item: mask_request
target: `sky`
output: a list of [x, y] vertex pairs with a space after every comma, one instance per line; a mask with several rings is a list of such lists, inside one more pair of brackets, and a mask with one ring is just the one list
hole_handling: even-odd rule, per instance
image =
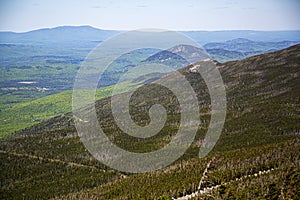
[[300, 30], [300, 0], [0, 0], [0, 31], [6, 31], [23, 32], [43, 28], [49, 28], [58, 26], [69, 25], [75, 26], [84, 25], [90, 25], [94, 27], [102, 29], [121, 30], [130, 30], [144, 28], [156, 28], [174, 30]]

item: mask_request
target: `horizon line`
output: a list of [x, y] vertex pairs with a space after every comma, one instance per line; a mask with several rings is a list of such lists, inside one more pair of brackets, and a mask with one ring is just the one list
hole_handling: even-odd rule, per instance
[[[82, 24], [84, 25], [61, 25], [49, 27], [42, 27], [28, 30], [24, 31], [5, 30], [0, 30], [0, 32], [20, 33], [25, 33], [39, 30], [48, 29], [53, 29], [63, 27], [89, 27], [100, 30], [111, 31], [121, 31], [119, 32], [126, 31], [131, 31], [136, 30], [143, 29], [145, 28], [127, 29], [113, 29], [107, 28], [109, 29], [103, 28], [101, 28], [87, 24]], [[182, 32], [186, 32], [201, 31], [205, 32], [232, 31], [248, 31], [267, 32], [271, 32], [290, 31], [300, 31], [300, 29], [276, 29], [272, 30], [254, 29], [211, 29], [207, 30], [203, 29], [187, 29], [181, 30], [167, 29], [163, 29], [165, 30]], [[163, 28], [159, 28], [157, 29], [161, 29]]]

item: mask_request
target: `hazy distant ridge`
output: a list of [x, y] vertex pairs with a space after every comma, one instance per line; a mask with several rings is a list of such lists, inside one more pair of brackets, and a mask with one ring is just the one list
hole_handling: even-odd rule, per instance
[[[82, 42], [102, 41], [120, 32], [115, 30], [104, 30], [96, 28], [89, 26], [61, 26], [53, 28], [45, 28], [22, 33], [8, 32], [0, 32], [0, 43], [33, 44], [44, 44], [59, 43]], [[269, 41], [271, 42], [287, 40], [294, 41], [300, 41], [300, 30], [282, 31], [262, 31], [240, 30], [235, 30], [231, 31], [179, 31], [184, 34], [190, 37], [202, 44], [202, 45], [209, 42], [222, 42], [233, 39], [238, 38], [245, 38], [250, 40], [261, 41]]]

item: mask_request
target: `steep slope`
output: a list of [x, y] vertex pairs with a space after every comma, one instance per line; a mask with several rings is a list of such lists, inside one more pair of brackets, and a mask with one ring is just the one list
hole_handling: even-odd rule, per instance
[[[99, 170], [108, 170], [105, 166], [98, 162], [87, 152], [77, 136], [70, 113], [47, 121], [18, 133], [15, 138], [9, 140], [1, 141], [0, 147], [2, 159], [1, 171], [6, 172], [1, 175], [1, 192], [7, 200], [24, 196], [31, 198], [46, 198], [56, 197], [66, 199], [98, 198], [103, 199], [152, 199], [178, 197], [195, 192], [199, 182], [208, 162], [212, 160], [212, 164], [203, 183], [205, 188], [226, 183], [203, 196], [205, 198], [211, 195], [215, 198], [227, 198], [231, 195], [237, 198], [252, 198], [256, 197], [267, 198], [274, 195], [282, 195], [297, 200], [297, 188], [299, 188], [299, 142], [300, 98], [299, 84], [300, 66], [300, 44], [280, 51], [256, 56], [240, 61], [217, 64], [226, 86], [228, 105], [227, 117], [221, 137], [216, 146], [209, 156], [203, 159], [197, 158], [201, 140], [206, 132], [210, 116], [209, 95], [203, 80], [199, 74], [191, 71], [189, 66], [180, 70], [190, 82], [198, 96], [200, 109], [201, 124], [194, 142], [182, 158], [168, 168], [149, 173], [136, 175], [126, 174], [121, 175], [113, 170], [103, 174]], [[148, 84], [139, 89], [131, 103], [131, 118], [141, 125], [149, 123], [148, 109], [155, 103], [159, 102], [167, 108], [168, 117], [164, 128], [154, 137], [146, 139], [137, 139], [122, 133], [114, 121], [110, 109], [110, 98], [105, 98], [95, 102], [101, 126], [105, 132], [115, 144], [125, 149], [136, 152], [146, 152], [158, 149], [168, 143], [170, 139], [178, 130], [180, 117], [178, 103], [175, 96], [169, 91], [155, 84]], [[99, 172], [85, 167], [78, 167], [82, 165], [95, 166]], [[49, 159], [65, 162], [55, 165]], [[250, 175], [246, 180], [239, 182], [239, 178]], [[199, 61], [200, 66], [211, 61]], [[70, 162], [79, 164], [70, 167]], [[34, 155], [44, 159], [34, 159]], [[29, 166], [24, 170], [22, 166]]]

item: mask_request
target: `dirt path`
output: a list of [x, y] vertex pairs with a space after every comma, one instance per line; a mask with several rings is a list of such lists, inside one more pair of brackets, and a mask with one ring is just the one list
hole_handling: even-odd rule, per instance
[[[208, 187], [204, 188], [193, 193], [182, 197], [177, 198], [176, 200], [188, 200], [192, 198], [197, 197], [199, 195], [210, 193], [213, 190], [221, 186], [222, 185], [214, 185], [216, 186]], [[260, 175], [267, 174], [274, 170], [272, 167], [271, 169], [262, 171], [260, 171], [257, 173], [249, 175], [246, 175], [240, 178], [237, 178], [228, 182], [222, 184], [225, 185], [229, 184], [235, 181], [240, 181], [246, 178], [251, 177], [258, 177]], [[207, 169], [209, 166], [208, 164], [208, 166]], [[202, 178], [201, 179], [202, 181]]]
[[69, 166], [82, 167], [88, 168], [96, 170], [100, 170], [104, 172], [108, 172], [113, 170], [105, 170], [97, 168], [93, 166], [87, 165], [82, 164], [73, 162], [68, 162], [56, 159], [48, 158], [43, 157], [29, 154], [19, 153], [13, 152], [9, 152], [1, 150], [0, 149], [0, 153], [2, 153], [16, 156], [21, 157], [25, 157], [37, 159], [46, 161], [69, 165]]

